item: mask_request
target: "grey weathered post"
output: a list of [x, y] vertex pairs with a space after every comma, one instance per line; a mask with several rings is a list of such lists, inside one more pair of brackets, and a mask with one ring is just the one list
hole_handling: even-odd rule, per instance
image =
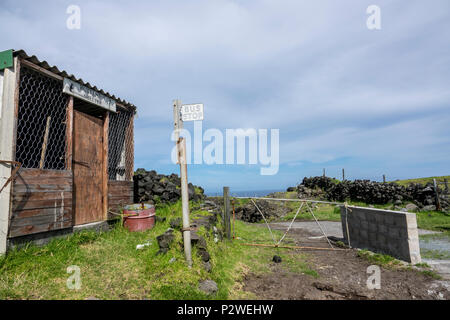
[[323, 167], [323, 177], [326, 177], [325, 167], [324, 169]]
[[188, 183], [187, 172], [186, 149], [186, 142], [184, 138], [180, 138], [179, 134], [181, 129], [183, 128], [183, 123], [180, 116], [181, 100], [173, 100], [174, 126], [178, 157], [177, 158], [180, 165], [181, 190], [182, 200], [183, 228], [183, 235], [185, 256], [189, 267], [192, 267], [191, 245], [190, 223], [189, 218], [189, 206]]
[[386, 178], [384, 174], [383, 175], [383, 183], [386, 183]]
[[[20, 63], [16, 56], [13, 60], [13, 66], [3, 69], [0, 73], [0, 142], [0, 160], [13, 161], [14, 159], [13, 147], [14, 135], [14, 124], [16, 120], [14, 115], [17, 104], [17, 98], [20, 69]], [[7, 237], [10, 218], [9, 217], [11, 207], [10, 196], [12, 183], [9, 183], [0, 193], [0, 255], [6, 253], [7, 245]], [[0, 164], [0, 188], [2, 188], [11, 175], [13, 166]]]
[[433, 178], [433, 181], [435, 193], [436, 209], [436, 210], [440, 211], [441, 209], [440, 201], [439, 196], [437, 183], [435, 178]]
[[343, 167], [342, 172], [342, 181], [345, 181], [345, 170]]
[[224, 222], [226, 235], [228, 239], [231, 239], [231, 235], [230, 208], [229, 189], [229, 187], [223, 187], [223, 191], [224, 209]]
[[448, 183], [447, 179], [444, 179], [445, 191], [447, 194], [448, 192]]

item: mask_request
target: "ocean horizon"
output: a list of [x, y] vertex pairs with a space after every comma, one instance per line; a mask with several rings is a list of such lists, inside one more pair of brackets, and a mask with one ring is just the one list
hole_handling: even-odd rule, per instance
[[[267, 190], [257, 190], [237, 191], [231, 191], [230, 194], [231, 196], [246, 197], [262, 197], [275, 192], [283, 192], [286, 190], [278, 189], [271, 189]], [[223, 192], [205, 192], [206, 195], [212, 197], [223, 196]]]

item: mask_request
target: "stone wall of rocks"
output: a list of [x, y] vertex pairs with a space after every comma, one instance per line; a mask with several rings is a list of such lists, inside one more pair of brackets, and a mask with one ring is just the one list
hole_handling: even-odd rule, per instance
[[[173, 203], [181, 198], [181, 178], [176, 174], [167, 175], [159, 174], [155, 170], [148, 171], [141, 168], [136, 171], [133, 178], [134, 182], [134, 202], [137, 203], [143, 202], [158, 203], [158, 202], [165, 203]], [[188, 187], [189, 199], [191, 200], [198, 201], [205, 198], [204, 191], [202, 187], [196, 186], [189, 182]]]
[[359, 248], [371, 250], [371, 251], [384, 253], [413, 264], [420, 263], [421, 261], [417, 223], [415, 213], [402, 212], [350, 206], [346, 209], [343, 205], [341, 208], [341, 216], [342, 228], [345, 242], [354, 248]]
[[[347, 200], [364, 202], [370, 204], [386, 204], [391, 203], [395, 205], [401, 205], [407, 202], [413, 202], [419, 209], [436, 210], [436, 203], [434, 186], [430, 184], [425, 185], [413, 183], [406, 187], [397, 184], [393, 182], [389, 183], [381, 183], [368, 180], [340, 181], [327, 177], [318, 177], [304, 178], [302, 184], [296, 187], [300, 198], [319, 197], [332, 201], [338, 201], [342, 202]], [[450, 204], [448, 198], [443, 195], [443, 189], [437, 188], [440, 195], [440, 203], [443, 208], [450, 208]]]

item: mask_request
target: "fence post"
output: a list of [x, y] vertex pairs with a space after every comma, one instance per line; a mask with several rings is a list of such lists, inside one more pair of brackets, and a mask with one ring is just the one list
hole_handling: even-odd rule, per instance
[[323, 167], [323, 177], [326, 177], [325, 167], [324, 169]]
[[448, 193], [448, 183], [447, 179], [444, 179], [445, 189], [445, 193]]
[[441, 211], [441, 208], [439, 196], [437, 183], [435, 178], [433, 178], [433, 181], [435, 193], [436, 205], [436, 209], [437, 211]]
[[386, 183], [386, 177], [383, 173], [383, 183]]
[[345, 181], [345, 171], [343, 167], [342, 172], [342, 181]]
[[229, 187], [223, 187], [224, 210], [224, 222], [226, 235], [228, 239], [231, 239], [231, 231], [230, 212], [230, 206], [229, 191]]

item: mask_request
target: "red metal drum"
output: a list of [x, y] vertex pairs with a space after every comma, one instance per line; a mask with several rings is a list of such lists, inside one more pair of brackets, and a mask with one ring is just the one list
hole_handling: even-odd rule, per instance
[[148, 204], [134, 204], [125, 206], [123, 210], [123, 224], [128, 230], [132, 232], [137, 231], [143, 231], [147, 230], [152, 229], [155, 223], [155, 206]]

